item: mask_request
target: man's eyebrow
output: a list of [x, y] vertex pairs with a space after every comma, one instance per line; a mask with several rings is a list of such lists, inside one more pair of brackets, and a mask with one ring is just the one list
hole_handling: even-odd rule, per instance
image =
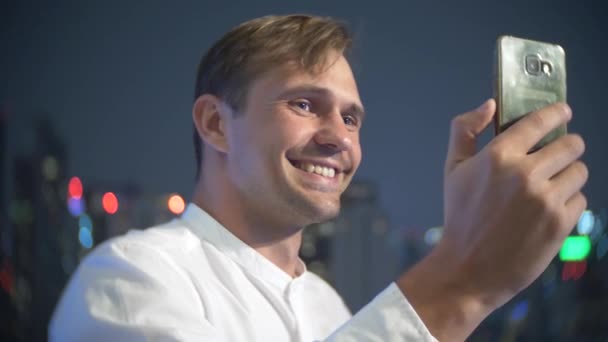
[[[303, 85], [288, 89], [280, 94], [278, 98], [285, 98], [300, 94], [311, 94], [319, 96], [333, 96], [333, 92], [326, 88], [313, 85]], [[352, 103], [348, 106], [346, 111], [352, 114], [357, 116], [362, 119], [365, 117], [365, 111], [363, 107], [357, 103]]]
[[357, 104], [354, 103], [348, 107], [347, 112], [356, 116], [361, 120], [363, 120], [365, 116], [365, 112], [363, 107]]

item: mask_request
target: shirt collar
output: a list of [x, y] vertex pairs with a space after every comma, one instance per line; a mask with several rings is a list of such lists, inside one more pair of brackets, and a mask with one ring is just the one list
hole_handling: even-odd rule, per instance
[[257, 277], [278, 287], [281, 291], [285, 291], [291, 282], [299, 278], [306, 273], [306, 266], [300, 258], [299, 260], [300, 277], [294, 279], [289, 275], [258, 252], [238, 238], [201, 208], [190, 202], [180, 218], [187, 224], [191, 231], [201, 239], [207, 241], [213, 245], [239, 265], [247, 272]]

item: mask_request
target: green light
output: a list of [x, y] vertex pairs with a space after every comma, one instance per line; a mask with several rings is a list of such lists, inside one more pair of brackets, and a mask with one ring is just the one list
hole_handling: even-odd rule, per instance
[[561, 261], [580, 261], [585, 260], [590, 252], [591, 248], [591, 242], [588, 236], [571, 236], [567, 237], [562, 246], [559, 255]]

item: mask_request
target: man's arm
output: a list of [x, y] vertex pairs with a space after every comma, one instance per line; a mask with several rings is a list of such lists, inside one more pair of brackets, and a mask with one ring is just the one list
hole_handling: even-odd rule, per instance
[[539, 140], [556, 127], [570, 120], [570, 108], [563, 104], [549, 106], [522, 119], [478, 152], [476, 150], [476, 138], [491, 122], [495, 109], [495, 101], [489, 100], [476, 110], [460, 115], [453, 120], [445, 170], [444, 211], [444, 233], [440, 242], [428, 256], [401, 276], [396, 282], [402, 296], [396, 296], [390, 291], [392, 286], [365, 307], [331, 337], [331, 341], [421, 340], [464, 341], [488, 315], [525, 288], [540, 275], [554, 257], [586, 206], [586, 200], [580, 191], [588, 176], [586, 166], [578, 160], [584, 150], [584, 142], [577, 135], [565, 135], [531, 155], [527, 153]]
[[352, 317], [330, 336], [324, 341], [331, 342], [340, 342], [391, 341], [407, 341], [434, 342], [438, 341], [431, 334], [414, 309], [404, 296], [402, 292], [396, 284], [392, 284]]
[[532, 154], [527, 153], [539, 140], [552, 130], [571, 119], [571, 110], [566, 104], [556, 104], [537, 111], [522, 119], [478, 152], [475, 145], [476, 138], [491, 121], [495, 108], [494, 100], [490, 100], [475, 111], [458, 116], [452, 122], [451, 135], [445, 171], [444, 196], [444, 234], [439, 244], [425, 259], [402, 276], [397, 283], [432, 334], [441, 341], [463, 341], [492, 312], [528, 286], [545, 270], [576, 223], [586, 204], [586, 200], [580, 191], [588, 176], [587, 167], [577, 159], [584, 153], [584, 143], [578, 135], [566, 135]]

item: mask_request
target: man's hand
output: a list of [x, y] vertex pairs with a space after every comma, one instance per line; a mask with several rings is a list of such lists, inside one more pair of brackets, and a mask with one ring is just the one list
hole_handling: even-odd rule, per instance
[[584, 153], [584, 142], [579, 136], [570, 134], [559, 138], [536, 152], [528, 154], [529, 150], [550, 131], [571, 119], [571, 109], [565, 104], [551, 105], [525, 117], [494, 139], [477, 153], [476, 138], [491, 121], [495, 110], [495, 101], [489, 100], [477, 110], [457, 116], [452, 122], [451, 135], [445, 169], [444, 196], [444, 234], [440, 242], [430, 255], [399, 279], [398, 284], [432, 333], [440, 340], [463, 340], [486, 316], [533, 282], [545, 269], [557, 252], [586, 207], [586, 199], [580, 191], [588, 176], [587, 167], [577, 159]]

